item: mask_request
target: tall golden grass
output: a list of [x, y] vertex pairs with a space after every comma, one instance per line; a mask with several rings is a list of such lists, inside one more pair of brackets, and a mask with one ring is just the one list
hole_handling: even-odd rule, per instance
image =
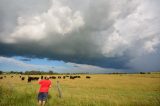
[[[160, 74], [123, 74], [117, 75], [109, 74], [111, 75], [105, 74], [98, 74], [96, 75], [90, 75], [92, 79], [86, 79], [85, 76], [87, 75], [79, 75], [82, 77], [79, 79], [68, 79], [70, 78], [62, 79], [53, 79], [52, 82], [52, 87], [49, 92], [49, 97], [46, 106], [160, 106]], [[11, 75], [7, 75], [7, 77], [3, 79], [0, 80], [0, 106], [36, 106], [37, 104], [37, 95], [39, 87], [37, 81], [32, 81], [31, 83], [27, 83], [27, 79], [23, 82], [19, 77], [19, 75], [15, 75], [11, 79]], [[63, 98], [58, 98], [58, 92], [56, 86], [56, 81], [59, 80]]]

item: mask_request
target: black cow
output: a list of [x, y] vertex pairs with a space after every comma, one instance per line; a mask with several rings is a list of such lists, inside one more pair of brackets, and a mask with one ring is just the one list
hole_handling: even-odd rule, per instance
[[21, 80], [25, 80], [25, 77], [22, 77]]
[[88, 79], [92, 78], [90, 76], [86, 76], [87, 80]]
[[61, 76], [58, 76], [58, 79], [61, 79]]
[[50, 79], [56, 79], [56, 77], [55, 76], [51, 76]]
[[31, 82], [31, 77], [28, 77], [28, 83]]
[[75, 77], [74, 76], [70, 76], [70, 79], [75, 79]]
[[39, 79], [39, 77], [28, 77], [28, 82], [34, 81]]
[[77, 78], [81, 78], [81, 76], [77, 76]]

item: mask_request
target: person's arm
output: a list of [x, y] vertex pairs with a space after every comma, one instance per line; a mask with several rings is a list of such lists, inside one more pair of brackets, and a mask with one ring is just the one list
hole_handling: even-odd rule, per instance
[[50, 84], [49, 88], [51, 88], [53, 86]]

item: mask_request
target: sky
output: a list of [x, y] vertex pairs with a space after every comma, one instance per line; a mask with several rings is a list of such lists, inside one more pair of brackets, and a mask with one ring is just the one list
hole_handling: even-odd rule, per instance
[[104, 73], [113, 72], [121, 72], [160, 71], [160, 20], [160, 0], [0, 0], [0, 70], [8, 71], [13, 70], [23, 71], [30, 70], [40, 70], [45, 71], [52, 70], [58, 72], [64, 72], [68, 73], [77, 72]]

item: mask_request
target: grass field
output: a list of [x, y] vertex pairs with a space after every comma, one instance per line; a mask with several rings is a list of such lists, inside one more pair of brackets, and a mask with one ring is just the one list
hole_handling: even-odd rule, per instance
[[[135, 74], [113, 75], [109, 75], [99, 74], [97, 75], [90, 75], [92, 79], [86, 79], [85, 76], [87, 75], [81, 75], [81, 79], [52, 79], [53, 87], [50, 89], [48, 101], [46, 105], [47, 106], [160, 106], [160, 74]], [[30, 82], [32, 83], [27, 83], [27, 80], [23, 81], [19, 78], [19, 75], [15, 75], [12, 79], [9, 74], [6, 78], [2, 79], [0, 79], [0, 106], [36, 106], [37, 104], [37, 95], [39, 86], [37, 82], [36, 81]], [[56, 81], [58, 80], [60, 81], [60, 85], [62, 92], [63, 97], [61, 98], [58, 97], [58, 91], [56, 87]]]

